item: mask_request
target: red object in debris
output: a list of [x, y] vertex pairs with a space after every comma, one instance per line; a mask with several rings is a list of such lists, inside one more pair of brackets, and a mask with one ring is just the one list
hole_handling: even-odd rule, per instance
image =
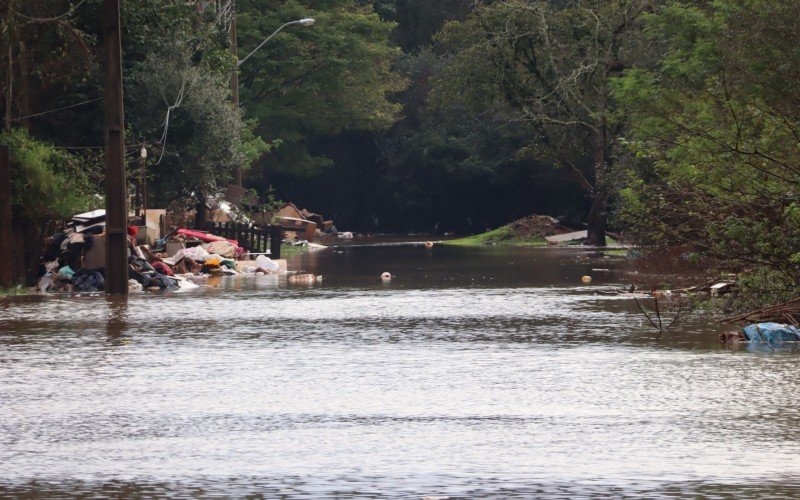
[[156, 271], [162, 274], [169, 276], [173, 276], [174, 274], [172, 269], [163, 262], [158, 261], [151, 264]]
[[214, 235], [213, 234], [201, 231], [186, 229], [178, 229], [176, 234], [180, 234], [203, 241], [204, 243], [208, 243], [216, 241], [227, 241], [238, 247], [238, 240], [229, 239]]
[[127, 230], [128, 235], [135, 238], [137, 236], [139, 229], [139, 227], [135, 226], [129, 226], [128, 225]]

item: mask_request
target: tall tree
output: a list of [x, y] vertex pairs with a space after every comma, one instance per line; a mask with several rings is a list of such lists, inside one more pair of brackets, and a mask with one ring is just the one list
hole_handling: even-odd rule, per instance
[[509, 119], [533, 123], [537, 132], [531, 143], [532, 152], [541, 159], [567, 169], [592, 201], [588, 218], [589, 244], [605, 245], [606, 214], [609, 192], [604, 177], [614, 159], [622, 125], [611, 87], [611, 80], [636, 59], [642, 14], [651, 6], [649, 0], [572, 0], [561, 2], [508, 0], [499, 2], [488, 2], [476, 10], [466, 21], [447, 25], [438, 38], [453, 60], [437, 84], [441, 102], [450, 102], [454, 99], [482, 108], [491, 102], [507, 109]]
[[259, 136], [276, 146], [260, 163], [267, 175], [263, 182], [269, 183], [268, 172], [281, 172], [303, 177], [315, 174], [332, 162], [321, 151], [314, 152], [315, 142], [347, 130], [378, 130], [388, 128], [399, 116], [400, 106], [389, 99], [392, 94], [403, 89], [407, 82], [391, 70], [392, 63], [400, 54], [398, 49], [389, 45], [388, 40], [393, 25], [380, 19], [370, 6], [361, 6], [353, 0], [307, 1], [238, 0], [237, 5], [240, 56], [246, 54], [270, 35], [283, 23], [310, 16], [317, 21], [312, 27], [293, 26], [282, 31], [240, 67], [241, 101], [248, 117], [257, 119]]

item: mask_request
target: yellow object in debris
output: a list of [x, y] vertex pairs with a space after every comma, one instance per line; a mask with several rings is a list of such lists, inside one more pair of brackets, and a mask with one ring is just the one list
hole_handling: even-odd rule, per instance
[[591, 283], [592, 279], [590, 276], [586, 275], [585, 275], [583, 276], [582, 276], [581, 280], [584, 284], [588, 284]]
[[219, 267], [221, 263], [221, 259], [217, 258], [211, 258], [207, 260], [206, 260], [204, 264], [205, 266], [210, 267]]

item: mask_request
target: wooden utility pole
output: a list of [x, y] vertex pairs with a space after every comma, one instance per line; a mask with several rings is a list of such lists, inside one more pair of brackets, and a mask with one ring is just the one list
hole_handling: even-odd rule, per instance
[[[232, 18], [230, 30], [230, 50], [234, 57], [235, 65], [230, 77], [230, 84], [232, 95], [232, 104], [235, 110], [239, 111], [239, 93], [238, 70], [238, 56], [237, 33], [236, 10], [236, 4], [235, 0], [231, 0]], [[237, 164], [234, 168], [234, 184], [238, 186], [242, 186], [242, 174], [240, 165]]]
[[120, 0], [105, 0], [103, 25], [104, 29], [104, 47], [106, 76], [105, 85], [106, 170], [105, 180], [106, 226], [106, 294], [123, 295], [128, 294], [128, 261], [127, 208], [126, 181], [124, 155], [124, 123], [120, 25]]
[[[10, 152], [8, 145], [0, 145], [0, 287], [12, 287], [14, 279], [13, 272], [15, 268], [12, 249], [11, 212]], [[6, 0], [5, 26], [6, 66], [4, 132], [9, 133], [11, 129], [11, 119], [13, 72], [12, 29], [11, 6], [12, 0]]]

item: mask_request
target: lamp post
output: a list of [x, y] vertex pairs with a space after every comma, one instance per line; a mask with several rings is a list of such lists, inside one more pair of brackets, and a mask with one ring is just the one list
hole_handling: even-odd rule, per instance
[[[239, 104], [238, 68], [256, 52], [264, 46], [269, 40], [286, 27], [297, 24], [303, 26], [310, 26], [315, 23], [315, 19], [311, 18], [303, 18], [285, 23], [279, 27], [241, 60], [237, 59], [237, 64], [231, 75], [230, 82], [232, 93], [232, 103], [235, 109], [239, 109]], [[238, 59], [237, 33], [235, 11], [231, 29], [231, 50]], [[236, 166], [234, 173], [234, 181], [237, 186], [242, 186], [242, 176], [240, 167]]]
[[261, 48], [274, 36], [286, 27], [291, 25], [298, 24], [304, 26], [310, 26], [315, 23], [315, 19], [311, 18], [305, 18], [297, 20], [288, 22], [282, 25], [277, 29], [263, 41], [244, 58], [237, 61], [237, 68], [239, 67], [256, 52]]
[[142, 217], [143, 222], [145, 227], [147, 226], [146, 217], [147, 197], [146, 176], [146, 167], [145, 167], [147, 155], [147, 150], [143, 144], [140, 151], [140, 177], [141, 195]]

